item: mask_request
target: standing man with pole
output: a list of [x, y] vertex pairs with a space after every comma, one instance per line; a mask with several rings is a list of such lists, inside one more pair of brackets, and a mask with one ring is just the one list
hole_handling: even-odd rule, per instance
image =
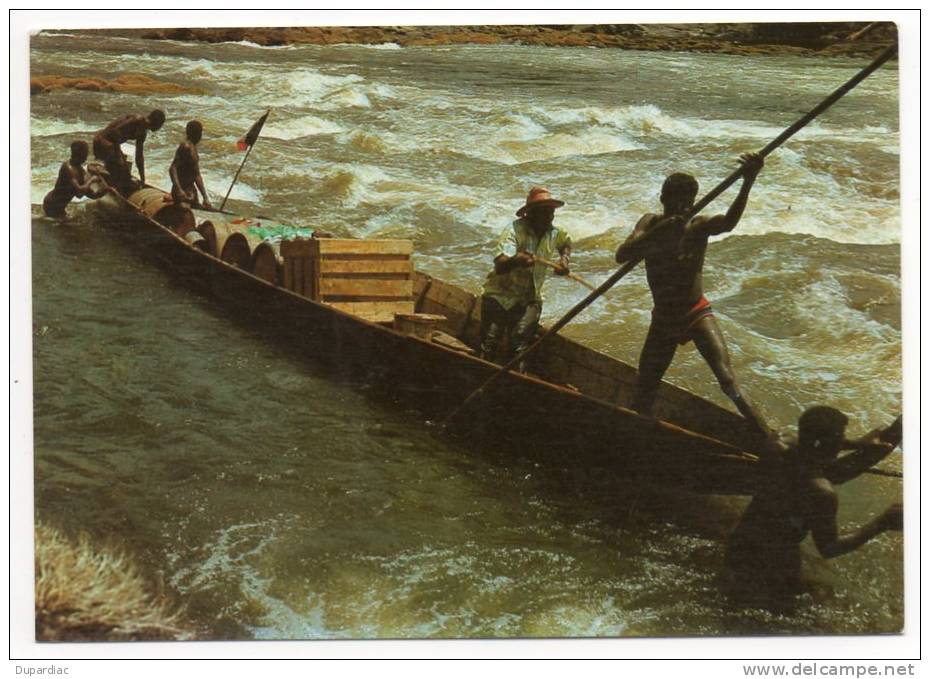
[[[448, 425], [465, 407], [514, 366], [526, 359], [527, 355], [541, 345], [550, 337], [558, 332], [596, 299], [605, 293], [637, 266], [640, 259], [629, 259], [584, 299], [580, 301], [551, 326], [529, 346], [490, 376], [480, 385], [459, 405], [444, 418], [443, 424]], [[828, 96], [810, 111], [792, 124], [756, 154], [763, 159], [850, 91], [872, 73], [897, 54], [897, 43], [885, 50], [866, 67]], [[686, 222], [695, 216], [741, 177], [746, 167], [739, 167], [687, 211], [681, 221]], [[653, 229], [650, 235], [659, 234], [659, 230]]]
[[703, 266], [709, 237], [732, 231], [739, 222], [745, 208], [749, 193], [764, 162], [759, 154], [744, 154], [740, 159], [743, 169], [743, 181], [740, 191], [726, 214], [709, 217], [697, 216], [687, 221], [686, 216], [693, 206], [698, 190], [698, 182], [690, 174], [674, 173], [665, 180], [660, 194], [664, 210], [663, 215], [643, 214], [630, 236], [617, 249], [616, 260], [619, 264], [644, 259], [648, 283], [654, 300], [651, 324], [639, 359], [639, 373], [633, 408], [642, 414], [650, 415], [660, 383], [674, 356], [678, 345], [693, 341], [713, 372], [722, 390], [733, 402], [739, 411], [758, 432], [765, 434], [770, 430], [755, 407], [741, 392], [736, 380], [725, 341], [703, 290]]

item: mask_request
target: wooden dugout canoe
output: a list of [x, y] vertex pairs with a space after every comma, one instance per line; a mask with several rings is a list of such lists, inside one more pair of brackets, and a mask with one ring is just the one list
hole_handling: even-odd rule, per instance
[[[629, 409], [637, 373], [634, 367], [557, 334], [537, 351], [529, 366], [530, 374], [507, 373], [459, 414], [452, 434], [484, 447], [526, 456], [537, 454], [584, 474], [608, 467], [652, 483], [669, 484], [701, 492], [748, 495], [754, 489], [758, 463], [750, 451], [757, 443], [741, 416], [676, 386], [663, 382], [656, 404], [657, 420], [643, 417]], [[443, 316], [439, 336], [431, 340], [400, 333], [386, 324], [371, 322], [282, 287], [279, 282], [223, 260], [187, 234], [191, 212], [173, 208], [162, 211], [152, 208], [150, 189], [143, 189], [124, 199], [109, 195], [98, 201], [138, 247], [166, 262], [172, 269], [201, 284], [235, 311], [236, 317], [255, 319], [337, 373], [356, 382], [379, 385], [377, 390], [406, 409], [411, 407], [438, 422], [499, 367], [474, 355], [480, 325], [480, 304], [476, 295], [420, 272], [413, 273], [414, 311]]]

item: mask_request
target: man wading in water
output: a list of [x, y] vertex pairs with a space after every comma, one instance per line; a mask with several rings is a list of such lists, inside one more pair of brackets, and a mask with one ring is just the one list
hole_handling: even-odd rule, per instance
[[[516, 212], [517, 218], [499, 237], [494, 259], [494, 268], [487, 276], [481, 300], [480, 352], [483, 359], [503, 362], [525, 350], [534, 337], [542, 309], [542, 287], [547, 274], [547, 266], [535, 258], [548, 261], [559, 258], [554, 274], [568, 275], [571, 250], [571, 238], [566, 232], [553, 225], [554, 212], [565, 203], [553, 198], [547, 188], [535, 187], [530, 190], [525, 204]], [[508, 358], [499, 356], [502, 342], [506, 334], [510, 334]], [[526, 367], [520, 363], [519, 370], [524, 373]]]
[[43, 208], [47, 216], [57, 218], [64, 217], [67, 204], [75, 197], [88, 196], [92, 198], [99, 198], [106, 194], [106, 190], [97, 191], [92, 186], [93, 180], [88, 181], [83, 164], [86, 160], [88, 155], [88, 143], [79, 140], [70, 143], [71, 155], [69, 160], [64, 162], [60, 168], [55, 186], [45, 197], [43, 201]]
[[[901, 440], [901, 418], [883, 430], [876, 430], [855, 441], [845, 440], [846, 415], [832, 408], [818, 405], [805, 411], [799, 419], [797, 440], [771, 438], [763, 450], [761, 479], [759, 487], [728, 542], [727, 566], [738, 594], [745, 597], [781, 600], [799, 592], [801, 585], [801, 563], [800, 544], [810, 532], [821, 556], [831, 558], [851, 552], [882, 532], [902, 529], [902, 505], [893, 503], [880, 515], [857, 530], [840, 535], [837, 525], [838, 498], [833, 486], [856, 478], [888, 455]], [[837, 457], [841, 450], [854, 451], [842, 457]]]
[[632, 233], [617, 250], [616, 261], [620, 263], [644, 257], [648, 282], [654, 301], [651, 324], [640, 356], [638, 382], [632, 408], [643, 414], [651, 415], [658, 387], [675, 354], [678, 345], [693, 341], [713, 372], [725, 394], [732, 400], [741, 414], [763, 435], [770, 431], [758, 411], [741, 392], [736, 381], [725, 341], [703, 291], [702, 269], [709, 237], [733, 231], [742, 216], [749, 193], [764, 161], [758, 154], [745, 154], [739, 158], [744, 169], [742, 188], [726, 214], [709, 217], [696, 216], [685, 225], [683, 215], [693, 206], [699, 185], [692, 175], [676, 173], [669, 176], [662, 186], [661, 199], [664, 209], [663, 215], [645, 214], [638, 222]]
[[196, 147], [202, 137], [203, 125], [197, 120], [191, 120], [186, 127], [186, 140], [178, 146], [172, 163], [169, 169], [169, 174], [172, 182], [171, 195], [175, 204], [187, 207], [201, 207], [198, 201], [198, 188], [203, 198], [202, 208], [212, 209], [199, 168], [199, 155]]
[[131, 140], [135, 142], [135, 161], [141, 183], [145, 184], [144, 145], [148, 131], [158, 131], [165, 122], [165, 113], [157, 108], [146, 116], [130, 114], [110, 123], [107, 127], [95, 134], [93, 141], [93, 150], [96, 159], [104, 161], [106, 168], [110, 175], [110, 184], [124, 192], [135, 187], [128, 162], [119, 145]]

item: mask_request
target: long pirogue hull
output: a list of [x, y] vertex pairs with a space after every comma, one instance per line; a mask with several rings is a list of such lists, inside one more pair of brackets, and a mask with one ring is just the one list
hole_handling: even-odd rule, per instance
[[[637, 372], [630, 366], [557, 335], [540, 350], [529, 375], [507, 373], [461, 414], [453, 434], [502, 450], [541, 451], [571, 467], [587, 470], [610, 466], [657, 483], [665, 483], [705, 492], [750, 493], [754, 487], [757, 458], [744, 452], [752, 446], [748, 430], [741, 417], [686, 391], [664, 383], [656, 408], [661, 420], [646, 419], [627, 408]], [[374, 385], [404, 407], [413, 407], [428, 417], [440, 419], [499, 368], [465, 351], [395, 331], [301, 296], [201, 250], [166, 226], [157, 223], [138, 206], [111, 196], [98, 202], [120, 221], [120, 229], [146, 252], [156, 254], [177, 271], [203, 284], [240, 316], [255, 319], [307, 355], [325, 362], [332, 370], [351, 379]], [[477, 335], [479, 306], [471, 293], [419, 273], [413, 285], [417, 312], [443, 314], [447, 319], [439, 329], [473, 346]]]

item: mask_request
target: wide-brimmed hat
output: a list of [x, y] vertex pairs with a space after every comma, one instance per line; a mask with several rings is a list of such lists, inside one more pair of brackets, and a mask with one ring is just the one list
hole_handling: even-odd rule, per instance
[[560, 207], [565, 205], [564, 201], [554, 199], [548, 189], [544, 187], [532, 187], [528, 194], [525, 205], [515, 212], [518, 217], [524, 217], [529, 208], [540, 205], [547, 205], [555, 207]]

